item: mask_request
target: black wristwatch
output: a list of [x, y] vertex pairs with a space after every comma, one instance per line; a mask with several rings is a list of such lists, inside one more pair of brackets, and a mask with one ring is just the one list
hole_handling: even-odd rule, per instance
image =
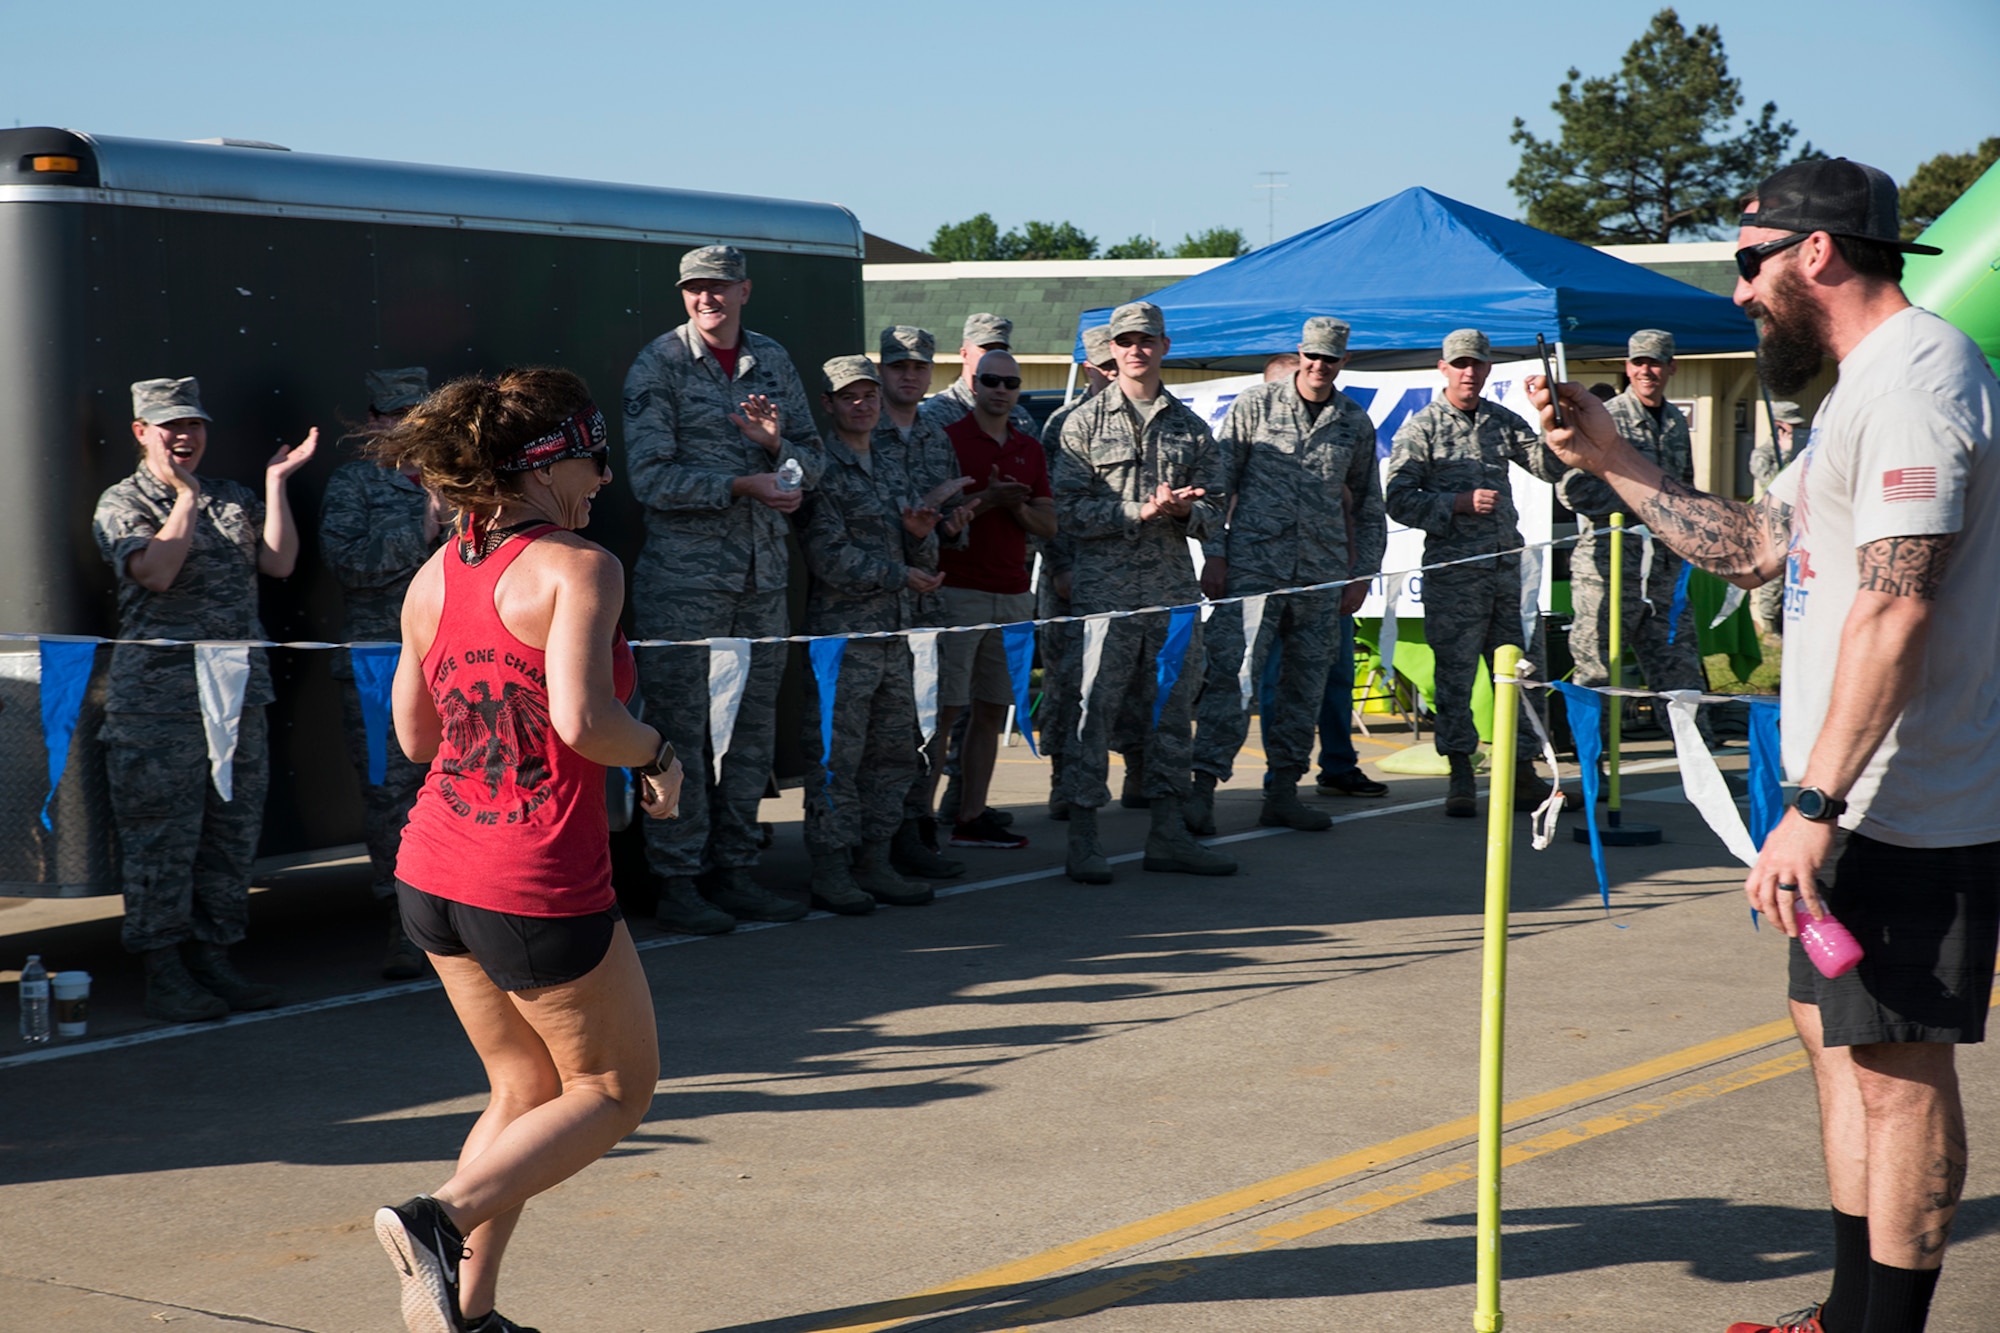
[[1847, 802], [1829, 795], [1816, 787], [1802, 787], [1793, 801], [1794, 807], [1803, 818], [1809, 821], [1832, 824], [1847, 810]]
[[676, 757], [675, 748], [671, 742], [663, 738], [661, 746], [654, 760], [649, 764], [637, 768], [633, 771], [640, 776], [649, 778], [662, 776], [675, 761]]

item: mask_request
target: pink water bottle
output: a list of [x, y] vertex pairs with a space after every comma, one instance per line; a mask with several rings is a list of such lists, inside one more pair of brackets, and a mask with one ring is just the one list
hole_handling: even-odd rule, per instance
[[1797, 918], [1800, 925], [1799, 939], [1814, 966], [1828, 979], [1835, 979], [1850, 971], [1862, 958], [1863, 950], [1847, 928], [1830, 915], [1813, 917], [1802, 901], [1797, 907]]

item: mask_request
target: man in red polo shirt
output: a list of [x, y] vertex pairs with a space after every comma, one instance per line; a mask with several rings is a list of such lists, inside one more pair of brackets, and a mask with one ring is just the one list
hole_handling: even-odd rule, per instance
[[[964, 492], [980, 502], [965, 548], [942, 551], [944, 625], [1005, 624], [1034, 619], [1027, 555], [1027, 536], [1053, 537], [1056, 521], [1045, 457], [1036, 439], [1009, 421], [1020, 395], [1020, 366], [1008, 352], [997, 350], [984, 353], [973, 384], [974, 411], [945, 428], [963, 475], [975, 478], [978, 489]], [[941, 746], [962, 711], [973, 709], [960, 755], [962, 796], [950, 841], [953, 846], [1023, 848], [1028, 840], [995, 822], [986, 804], [1005, 713], [1013, 698], [1002, 634], [998, 629], [939, 636], [939, 718], [934, 747]], [[934, 787], [942, 753], [930, 764]]]

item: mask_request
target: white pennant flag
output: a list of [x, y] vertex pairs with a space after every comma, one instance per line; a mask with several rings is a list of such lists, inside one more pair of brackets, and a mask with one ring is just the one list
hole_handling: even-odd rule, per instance
[[1741, 606], [1747, 595], [1747, 590], [1739, 586], [1733, 584], [1728, 586], [1720, 609], [1710, 623], [1710, 628], [1717, 628], [1732, 615]]
[[1740, 812], [1713, 757], [1700, 736], [1695, 717], [1700, 695], [1693, 690], [1667, 691], [1668, 714], [1673, 733], [1685, 793], [1728, 850], [1747, 866], [1754, 866], [1759, 858]]
[[921, 737], [928, 743], [937, 727], [939, 664], [937, 642], [938, 630], [912, 632], [907, 636], [913, 659], [913, 686]]
[[750, 640], [743, 638], [719, 638], [709, 640], [709, 682], [711, 695], [709, 729], [713, 759], [718, 772], [723, 758], [730, 746], [736, 721], [746, 686], [752, 651]]
[[1641, 542], [1641, 556], [1639, 597], [1642, 602], [1648, 601], [1648, 587], [1654, 560], [1654, 540], [1650, 530], [1642, 528], [1638, 532]]
[[1266, 595], [1246, 597], [1241, 604], [1244, 641], [1244, 653], [1239, 669], [1239, 684], [1243, 710], [1248, 711], [1252, 705], [1255, 650], [1266, 603]]
[[1386, 576], [1384, 588], [1384, 610], [1379, 637], [1378, 651], [1383, 677], [1393, 688], [1393, 667], [1398, 634], [1397, 607], [1404, 588], [1406, 573], [1399, 572]]
[[1539, 547], [1531, 547], [1522, 551], [1520, 613], [1522, 632], [1521, 646], [1524, 652], [1531, 651], [1540, 616], [1539, 599], [1545, 551]]
[[195, 654], [198, 694], [214, 786], [225, 801], [233, 801], [233, 763], [238, 745], [241, 714], [250, 670], [250, 647], [238, 645], [196, 644]]
[[1081, 698], [1077, 727], [1077, 737], [1082, 738], [1087, 720], [1092, 689], [1099, 670], [1103, 650], [1110, 623], [1108, 618], [1089, 618], [1083, 622], [1084, 638], [1081, 683]]

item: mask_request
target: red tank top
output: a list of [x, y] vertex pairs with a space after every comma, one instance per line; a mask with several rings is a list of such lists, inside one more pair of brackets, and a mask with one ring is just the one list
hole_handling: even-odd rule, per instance
[[[547, 525], [527, 530], [473, 567], [451, 554], [444, 559], [444, 597], [439, 625], [421, 669], [443, 724], [443, 736], [401, 839], [397, 877], [428, 894], [490, 910], [535, 917], [581, 916], [613, 905], [603, 767], [579, 755], [562, 741], [550, 722], [544, 651], [525, 645], [505, 628], [493, 601], [498, 580], [534, 540], [559, 528]], [[613, 683], [620, 701], [630, 698], [636, 675], [631, 651], [621, 631], [613, 640]]]

